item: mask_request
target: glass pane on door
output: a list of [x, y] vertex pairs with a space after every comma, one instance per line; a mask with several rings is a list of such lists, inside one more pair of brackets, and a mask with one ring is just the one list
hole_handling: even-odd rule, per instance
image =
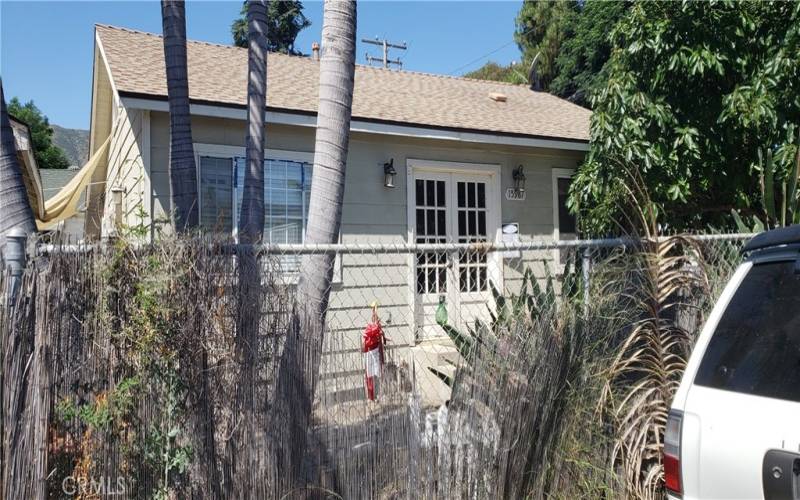
[[[415, 179], [415, 202], [416, 244], [447, 243], [446, 185], [444, 180], [422, 179]], [[442, 294], [447, 292], [447, 256], [445, 252], [426, 252], [417, 254], [417, 267], [416, 286], [418, 294]]]
[[[480, 243], [490, 241], [487, 226], [487, 216], [486, 183], [474, 181], [458, 181], [456, 186], [457, 198], [457, 221], [456, 234], [458, 243]], [[488, 291], [489, 287], [487, 277], [487, 256], [485, 252], [479, 251], [462, 251], [459, 256], [458, 286], [460, 292], [481, 292]]]

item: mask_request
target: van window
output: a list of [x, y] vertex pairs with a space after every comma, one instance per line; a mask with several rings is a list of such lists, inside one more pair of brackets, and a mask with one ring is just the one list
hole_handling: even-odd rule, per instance
[[725, 311], [709, 343], [695, 380], [696, 384], [709, 387], [754, 395], [800, 402], [800, 275], [794, 272], [794, 261], [755, 264], [742, 282]]

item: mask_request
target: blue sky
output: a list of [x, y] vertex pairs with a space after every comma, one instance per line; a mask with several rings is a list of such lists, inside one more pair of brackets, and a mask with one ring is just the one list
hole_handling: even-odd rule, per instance
[[[0, 0], [0, 66], [6, 98], [17, 96], [26, 101], [32, 99], [55, 124], [71, 128], [88, 128], [91, 91], [93, 32], [93, 23], [102, 23], [161, 33], [160, 4], [156, 1], [106, 1], [102, 2], [50, 1], [16, 1]], [[504, 63], [519, 59], [519, 51], [513, 40], [514, 20], [522, 1], [423, 2], [419, 1], [389, 2], [361, 0], [358, 9], [358, 35], [357, 62], [364, 63], [367, 50], [379, 56], [379, 47], [360, 43], [361, 38], [386, 37], [393, 41], [408, 42], [409, 50], [390, 52], [390, 57], [400, 56], [407, 70], [447, 74], [460, 74], [478, 67], [489, 59]], [[230, 25], [241, 8], [241, 1], [195, 1], [187, 2], [187, 30], [188, 38], [226, 44], [231, 42]], [[308, 54], [313, 41], [319, 41], [322, 24], [322, 2], [304, 1], [305, 12], [313, 24], [299, 35], [296, 46]]]

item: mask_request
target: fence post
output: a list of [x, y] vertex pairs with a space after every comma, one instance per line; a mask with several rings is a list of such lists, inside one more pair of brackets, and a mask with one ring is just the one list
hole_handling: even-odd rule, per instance
[[584, 307], [588, 307], [590, 296], [590, 277], [592, 261], [590, 246], [584, 247], [584, 248], [582, 255], [582, 267], [583, 297]]
[[4, 260], [8, 276], [7, 288], [6, 292], [7, 306], [11, 307], [13, 304], [20, 285], [26, 264], [26, 253], [27, 233], [20, 227], [13, 227], [6, 235], [6, 242], [4, 252]]

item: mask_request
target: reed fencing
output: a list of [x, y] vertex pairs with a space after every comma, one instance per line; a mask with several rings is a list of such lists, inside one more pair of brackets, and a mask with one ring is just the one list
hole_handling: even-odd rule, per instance
[[[570, 458], [556, 452], [568, 410], [567, 388], [586, 376], [579, 359], [602, 325], [608, 330], [608, 282], [626, 276], [616, 293], [638, 285], [626, 264], [641, 242], [631, 239], [526, 242], [506, 244], [368, 244], [239, 246], [213, 240], [167, 241], [144, 246], [121, 241], [92, 246], [29, 243], [24, 253], [9, 239], [3, 275], [1, 413], [3, 498], [514, 498], [545, 496], [570, 478]], [[714, 286], [706, 305], [739, 262], [741, 245], [750, 235], [696, 235], [697, 265]], [[298, 276], [309, 268], [332, 277], [323, 330], [317, 332], [308, 299], [297, 287]], [[380, 325], [383, 335], [378, 352], [371, 352], [364, 332], [371, 323]]]

